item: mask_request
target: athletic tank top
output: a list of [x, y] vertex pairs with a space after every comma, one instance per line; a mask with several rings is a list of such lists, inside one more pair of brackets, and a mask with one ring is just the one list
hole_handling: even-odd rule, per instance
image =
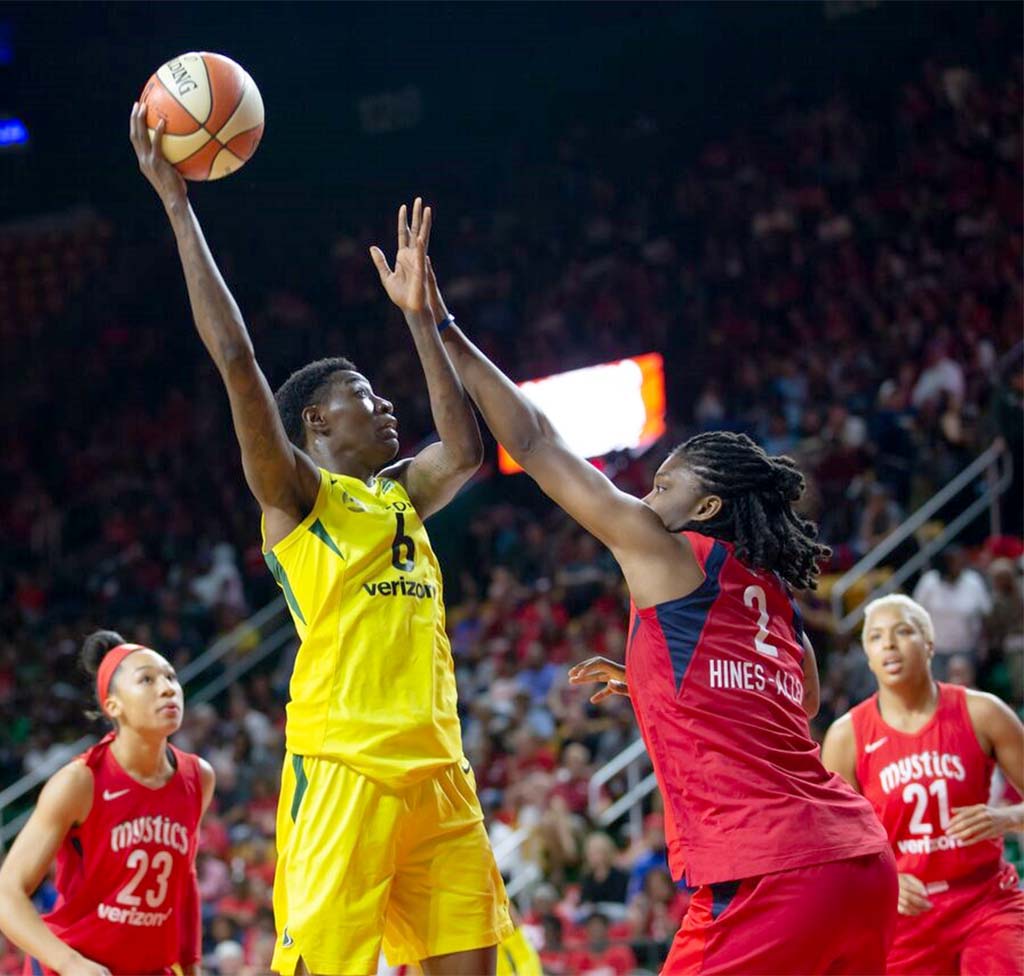
[[163, 787], [154, 790], [137, 782], [122, 769], [109, 748], [115, 736], [111, 733], [79, 757], [92, 772], [94, 782], [92, 807], [82, 824], [70, 829], [57, 853], [55, 883], [59, 896], [54, 910], [42, 919], [57, 936], [92, 961], [106, 965], [115, 976], [166, 973], [173, 965], [195, 961], [199, 906], [196, 899], [194, 866], [202, 804], [202, 791], [198, 758], [169, 745], [177, 770]]
[[994, 761], [982, 751], [969, 715], [965, 688], [938, 682], [939, 695], [935, 715], [916, 733], [900, 732], [882, 720], [877, 693], [850, 711], [857, 749], [856, 776], [865, 797], [871, 802], [890, 839], [900, 872], [914, 875], [927, 884], [947, 882], [990, 868], [994, 874], [1001, 868], [1003, 842], [997, 838], [964, 846], [962, 842], [946, 835], [945, 829], [956, 807], [988, 803]]
[[290, 696], [286, 716], [286, 743], [292, 754], [338, 758], [361, 774], [394, 787], [413, 784], [462, 758], [454, 666], [446, 633], [440, 569], [421, 519], [400, 482], [378, 477], [368, 486], [359, 479], [321, 470], [321, 483], [312, 511], [293, 531], [264, 556], [286, 599], [301, 642], [290, 683]]
[[777, 574], [750, 569], [734, 556], [733, 545], [687, 531], [686, 535], [705, 574], [705, 581], [689, 596], [646, 608], [632, 608], [626, 663], [632, 701], [664, 800], [669, 860], [674, 876], [696, 885], [739, 879], [881, 851], [888, 841], [869, 804], [839, 777], [824, 770], [803, 709], [802, 626], [797, 608]]

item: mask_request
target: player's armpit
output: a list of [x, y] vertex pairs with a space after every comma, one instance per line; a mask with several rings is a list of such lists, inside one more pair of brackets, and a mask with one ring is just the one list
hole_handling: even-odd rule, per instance
[[424, 519], [437, 512], [451, 501], [462, 487], [478, 469], [478, 462], [460, 463], [447, 451], [442, 443], [435, 442], [422, 449], [415, 457], [404, 459], [382, 470], [380, 475], [400, 482], [405, 488], [417, 512]]

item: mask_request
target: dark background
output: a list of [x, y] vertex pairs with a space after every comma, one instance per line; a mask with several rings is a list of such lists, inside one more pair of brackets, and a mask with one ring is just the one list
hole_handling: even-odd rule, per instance
[[[236, 232], [301, 239], [328, 214], [341, 226], [355, 214], [389, 212], [395, 199], [420, 191], [442, 203], [457, 188], [460, 202], [483, 206], [542, 177], [553, 138], [573, 123], [647, 116], [673, 131], [672, 151], [686, 156], [717, 133], [756, 120], [769, 99], [846, 88], [869, 100], [915, 67], [922, 54], [969, 42], [984, 50], [1019, 46], [1021, 5], [996, 3], [990, 31], [977, 32], [978, 6], [966, 3], [476, 4], [425, 3], [333, 4], [278, 3], [70, 4], [7, 4], [0, 14], [7, 38], [8, 63], [0, 66], [0, 108], [25, 120], [33, 142], [27, 150], [0, 155], [4, 216], [32, 214], [86, 201], [106, 214], [138, 214], [150, 191], [136, 178], [127, 137], [127, 112], [153, 70], [175, 54], [198, 49], [224, 53], [241, 63], [259, 84], [266, 107], [266, 133], [257, 155], [241, 174], [193, 194], [203, 212], [218, 211], [237, 220]], [[411, 91], [419, 92], [419, 121], [401, 132], [366, 133], [359, 108], [366, 98]]]

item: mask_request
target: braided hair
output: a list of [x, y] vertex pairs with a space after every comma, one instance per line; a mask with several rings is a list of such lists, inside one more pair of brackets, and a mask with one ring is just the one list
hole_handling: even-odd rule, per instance
[[753, 567], [776, 572], [794, 588], [816, 588], [819, 562], [831, 555], [831, 549], [817, 541], [817, 525], [794, 512], [792, 504], [800, 499], [805, 489], [805, 479], [794, 461], [786, 456], [770, 456], [745, 434], [725, 431], [697, 434], [673, 450], [669, 457], [684, 462], [699, 480], [706, 491], [721, 497], [724, 505], [711, 520], [690, 522], [684, 528], [735, 544], [736, 557]]

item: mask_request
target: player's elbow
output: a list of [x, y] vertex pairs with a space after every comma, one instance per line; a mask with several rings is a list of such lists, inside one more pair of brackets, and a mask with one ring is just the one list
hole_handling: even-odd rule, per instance
[[[33, 892], [29, 890], [27, 884], [23, 882], [10, 871], [6, 872], [0, 871], [0, 919], [10, 917], [13, 913], [13, 908], [19, 899], [29, 898]], [[1, 925], [0, 931], [6, 931]]]
[[249, 376], [259, 368], [255, 358], [254, 350], [250, 342], [240, 339], [226, 339], [217, 344], [216, 357], [216, 363], [220, 371], [226, 380], [230, 381], [232, 377]]
[[484, 458], [484, 448], [482, 439], [478, 435], [460, 448], [458, 460], [459, 471], [467, 477], [475, 475], [482, 465]]
[[530, 417], [530, 422], [523, 427], [517, 434], [511, 445], [505, 445], [509, 453], [523, 468], [527, 467], [525, 462], [541, 453], [546, 449], [554, 445], [557, 439], [557, 433], [548, 420], [546, 416], [540, 413], [533, 413]]

